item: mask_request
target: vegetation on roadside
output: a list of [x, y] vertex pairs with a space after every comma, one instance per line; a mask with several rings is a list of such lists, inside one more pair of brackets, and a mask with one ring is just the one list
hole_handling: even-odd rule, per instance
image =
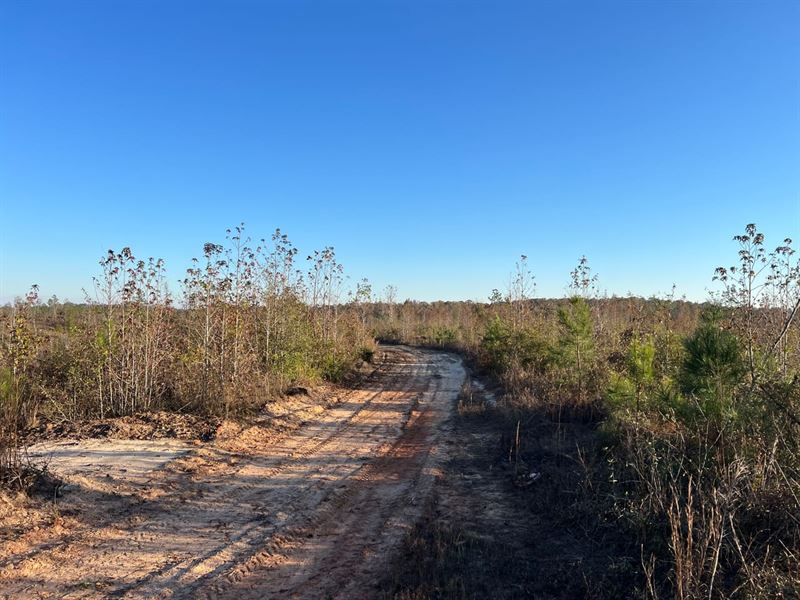
[[[570, 276], [567, 299], [533, 299], [536, 284], [525, 256], [517, 264], [506, 295], [494, 289], [488, 302], [396, 302], [396, 289], [388, 287], [377, 302], [366, 279], [346, 295], [344, 273], [331, 247], [310, 254], [303, 269], [297, 250], [282, 231], [254, 245], [240, 226], [229, 231], [225, 245], [208, 243], [186, 273], [179, 298], [169, 289], [163, 260], [137, 258], [129, 248], [107, 252], [86, 303], [40, 302], [36, 286], [26, 297], [0, 310], [0, 474], [5, 485], [24, 486], [25, 469], [19, 453], [20, 432], [41, 417], [68, 422], [161, 410], [227, 417], [249, 413], [298, 381], [343, 380], [358, 361], [372, 359], [375, 339], [458, 350], [506, 392], [499, 406], [505, 432], [498, 447], [485, 450], [513, 463], [516, 493], [524, 495], [531, 510], [584, 536], [587, 547], [603, 548], [605, 561], [574, 567], [584, 571], [569, 584], [595, 596], [615, 597], [621, 590], [638, 597], [792, 597], [800, 594], [800, 416], [800, 264], [789, 239], [771, 250], [754, 224], [735, 237], [737, 264], [714, 271], [719, 290], [706, 304], [687, 303], [671, 294], [654, 299], [604, 297], [585, 256]], [[435, 522], [416, 532], [410, 553], [427, 557], [416, 584], [393, 583], [398, 597], [444, 597], [455, 588], [463, 598], [482, 594], [486, 578], [452, 577], [452, 565], [473, 565], [467, 550], [493, 555], [491, 542]], [[476, 406], [462, 397], [461, 419], [476, 413]], [[451, 567], [437, 573], [439, 558]]]
[[[459, 350], [502, 385], [506, 394], [500, 405], [509, 431], [497, 460], [516, 460], [543, 474], [537, 482], [517, 491], [529, 497], [531, 511], [581, 536], [603, 561], [578, 565], [561, 598], [575, 595], [575, 582], [591, 597], [633, 597], [716, 598], [771, 598], [800, 596], [800, 327], [795, 319], [800, 305], [800, 265], [789, 239], [770, 251], [761, 232], [752, 224], [736, 237], [738, 262], [713, 274], [720, 288], [706, 305], [691, 304], [669, 296], [649, 299], [600, 297], [597, 280], [584, 256], [571, 275], [570, 296], [562, 300], [534, 300], [525, 292], [531, 288], [525, 256], [517, 266], [508, 294], [494, 290], [489, 303], [408, 303], [395, 309], [395, 321], [376, 313], [375, 327], [379, 337]], [[442, 557], [445, 571], [455, 555], [463, 563], [466, 546], [445, 549], [437, 528], [415, 532], [412, 547], [432, 538], [430, 555]], [[423, 578], [413, 577], [392, 587], [398, 597], [449, 597], [443, 588], [432, 588]], [[469, 588], [469, 579], [460, 578], [458, 597], [480, 597], [480, 590]], [[543, 560], [542, 577], [555, 576]], [[544, 595], [560, 597], [554, 588]], [[429, 572], [437, 568], [421, 561]]]
[[347, 298], [343, 269], [331, 247], [309, 254], [304, 266], [288, 237], [278, 229], [270, 238], [253, 243], [241, 225], [227, 232], [226, 244], [206, 243], [201, 257], [193, 260], [182, 282], [180, 304], [169, 288], [165, 265], [161, 259], [136, 257], [131, 249], [111, 250], [100, 260], [98, 274], [83, 304], [61, 303], [55, 298], [41, 304], [36, 286], [28, 296], [0, 310], [0, 473], [5, 479], [18, 477], [23, 468], [18, 449], [20, 432], [41, 418], [71, 422], [83, 419], [114, 417], [149, 411], [168, 410], [226, 417], [251, 412], [295, 382], [341, 381], [359, 360], [370, 358], [374, 343], [363, 321], [363, 306], [370, 301], [371, 289], [365, 280]]

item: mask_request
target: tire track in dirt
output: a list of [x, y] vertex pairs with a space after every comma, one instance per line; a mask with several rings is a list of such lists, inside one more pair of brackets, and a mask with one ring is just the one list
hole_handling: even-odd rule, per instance
[[230, 452], [216, 443], [205, 445], [154, 473], [144, 490], [125, 490], [129, 497], [102, 496], [94, 507], [82, 506], [77, 492], [73, 504], [80, 507], [83, 526], [44, 547], [38, 555], [19, 555], [13, 569], [0, 572], [0, 593], [19, 598], [50, 594], [71, 598], [106, 597], [325, 597], [349, 590], [347, 597], [359, 597], [369, 574], [362, 567], [364, 555], [381, 556], [393, 548], [418, 515], [419, 500], [428, 493], [436, 458], [436, 446], [465, 374], [459, 360], [441, 353], [396, 347], [386, 349], [387, 361], [358, 389], [349, 392], [311, 423], [241, 452]]
[[[279, 500], [283, 505], [292, 507], [293, 512], [288, 521], [280, 526], [269, 526], [258, 520], [241, 529], [238, 533], [207, 553], [193, 558], [188, 564], [181, 563], [168, 570], [164, 570], [148, 575], [114, 595], [120, 597], [132, 590], [149, 597], [159, 595], [161, 589], [180, 585], [182, 596], [196, 588], [204, 580], [227, 568], [243, 553], [248, 553], [254, 545], [259, 545], [298, 519], [297, 515], [317, 504], [304, 486], [297, 486], [292, 494], [282, 494]], [[296, 469], [343, 436], [347, 436], [348, 431], [380, 410], [380, 406], [408, 395], [418, 375], [411, 376], [401, 368], [387, 374], [388, 380], [383, 382], [380, 388], [355, 409], [349, 416], [338, 422], [334, 431], [320, 440], [317, 436], [310, 436], [290, 452], [289, 457], [259, 475], [262, 480], [274, 479], [289, 469]], [[247, 502], [252, 491], [260, 503], [267, 504], [263, 485], [242, 485], [235, 491], [229, 486], [223, 489], [223, 497], [214, 497], [214, 502], [236, 501]], [[378, 428], [394, 427], [393, 423], [379, 422], [360, 435], [372, 436]], [[205, 573], [201, 579], [191, 577], [192, 571]], [[397, 384], [403, 386], [397, 391], [386, 391]], [[408, 363], [400, 359], [397, 364], [403, 367]], [[249, 493], [247, 497], [242, 496], [242, 489]], [[336, 494], [334, 489], [329, 495]], [[429, 375], [425, 371], [422, 376]]]
[[[420, 487], [424, 467], [433, 448], [431, 435], [436, 416], [431, 413], [437, 409], [430, 401], [419, 403], [418, 410], [411, 412], [405, 431], [386, 453], [360, 470], [351, 480], [347, 490], [323, 510], [312, 514], [306, 522], [275, 539], [268, 547], [226, 576], [226, 581], [214, 586], [206, 598], [223, 597], [250, 598], [275, 597], [301, 597], [316, 598], [337, 596], [353, 598], [368, 594], [374, 573], [382, 567], [382, 561], [375, 560], [394, 546], [413, 520], [399, 508], [410, 500], [412, 508], [419, 502], [408, 493], [424, 498], [431, 486]], [[319, 553], [319, 544], [307, 543], [309, 539], [330, 538], [325, 551]], [[372, 569], [363, 569], [364, 554], [373, 555]], [[435, 388], [428, 393], [434, 399], [440, 392], [441, 383], [435, 380]], [[389, 528], [391, 517], [396, 519], [399, 526]], [[392, 482], [379, 489], [381, 480]], [[450, 391], [457, 394], [457, 386]]]
[[[151, 471], [147, 484], [150, 489], [144, 491], [128, 485], [124, 482], [116, 486], [105, 481], [91, 482], [91, 487], [81, 500], [83, 504], [104, 503], [106, 494], [117, 495], [120, 499], [127, 498], [129, 502], [105, 503], [105, 510], [91, 515], [90, 532], [84, 527], [77, 527], [69, 534], [0, 558], [0, 570], [20, 567], [25, 561], [36, 561], [38, 556], [52, 550], [66, 547], [80, 543], [84, 538], [115, 523], [119, 526], [133, 512], [153, 515], [154, 520], [164, 513], [163, 502], [159, 502], [158, 496], [152, 500], [147, 500], [148, 492], [157, 491], [161, 495], [171, 489], [178, 490], [192, 486], [192, 474], [197, 468], [188, 466], [200, 461], [208, 472], [224, 471], [227, 485], [222, 488], [222, 494], [235, 497], [242, 489], [251, 490], [256, 487], [239, 481], [236, 476], [243, 467], [230, 462], [236, 459], [237, 453], [229, 452], [216, 448], [205, 448], [195, 452], [192, 456], [173, 461], [165, 467]], [[400, 356], [390, 362], [381, 362], [365, 383], [387, 377], [398, 377], [395, 373], [387, 372], [387, 368], [395, 368], [405, 362], [404, 357]], [[383, 388], [379, 388], [373, 394], [358, 404], [350, 416], [343, 420], [339, 428], [320, 443], [323, 444], [369, 405], [381, 392]], [[295, 434], [297, 439], [305, 439], [305, 445], [312, 445], [320, 437], [314, 433], [290, 431], [276, 437], [272, 443], [278, 444]], [[285, 457], [265, 476], [275, 476], [291, 461], [292, 457]], [[336, 404], [342, 405], [359, 393], [360, 389], [354, 389], [337, 398]], [[160, 523], [156, 520], [147, 524], [150, 529], [167, 529], [164, 523]], [[130, 526], [131, 534], [139, 539], [143, 538], [142, 532], [135, 533]], [[67, 507], [65, 513], [76, 512]]]

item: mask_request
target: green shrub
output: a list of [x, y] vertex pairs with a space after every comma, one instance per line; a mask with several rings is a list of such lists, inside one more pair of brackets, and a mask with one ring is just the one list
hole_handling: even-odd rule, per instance
[[343, 357], [339, 357], [333, 354], [327, 354], [323, 359], [321, 369], [321, 375], [325, 380], [333, 382], [338, 382], [342, 381], [349, 370], [350, 366], [350, 362]]
[[457, 339], [457, 331], [453, 328], [441, 326], [443, 327], [436, 327], [431, 330], [431, 340], [434, 345], [441, 347], [448, 347], [454, 345]]
[[576, 388], [577, 396], [580, 401], [584, 400], [588, 385], [589, 373], [595, 361], [595, 349], [593, 321], [588, 303], [583, 297], [574, 297], [569, 300], [569, 305], [558, 308], [558, 320], [560, 328], [560, 334], [557, 345], [554, 349], [553, 356], [556, 362], [564, 371], [565, 379]]
[[362, 347], [359, 351], [359, 358], [363, 361], [369, 363], [373, 361], [375, 352], [373, 348], [366, 347]]
[[527, 369], [532, 367], [545, 368], [547, 363], [550, 352], [545, 342], [539, 339], [531, 329], [514, 330], [498, 316], [487, 324], [480, 347], [484, 361], [491, 371], [497, 374], [503, 373], [513, 365], [518, 365]]
[[718, 417], [728, 414], [733, 410], [734, 394], [737, 387], [742, 381], [746, 371], [739, 342], [731, 332], [722, 329], [713, 323], [706, 323], [701, 325], [690, 338], [685, 341], [686, 354], [683, 361], [679, 377], [681, 391], [698, 399], [705, 414]]

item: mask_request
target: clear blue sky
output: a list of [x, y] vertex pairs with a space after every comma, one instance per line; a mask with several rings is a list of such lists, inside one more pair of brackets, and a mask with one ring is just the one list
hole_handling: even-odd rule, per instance
[[243, 220], [258, 238], [281, 226], [304, 252], [332, 244], [353, 280], [366, 275], [378, 288], [395, 283], [400, 297], [485, 299], [492, 287], [504, 287], [517, 256], [528, 254], [542, 296], [561, 295], [577, 258], [586, 253], [609, 293], [651, 294], [678, 285], [678, 292], [702, 300], [714, 267], [736, 259], [731, 236], [752, 220], [774, 241], [800, 233], [800, 2], [388, 2], [70, 1], [0, 0], [0, 302], [38, 282], [43, 294], [80, 299], [106, 249], [130, 245], [138, 256], [162, 255], [176, 281], [206, 241], [222, 241], [225, 229]]

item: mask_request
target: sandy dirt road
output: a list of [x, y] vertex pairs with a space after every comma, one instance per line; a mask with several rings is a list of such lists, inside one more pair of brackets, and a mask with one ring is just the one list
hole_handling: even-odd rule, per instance
[[212, 442], [90, 440], [34, 448], [32, 452], [50, 455], [51, 469], [68, 481], [53, 526], [25, 533], [0, 545], [0, 598], [371, 598], [394, 549], [421, 514], [442, 460], [458, 392], [467, 374], [459, 359], [448, 354], [403, 347], [386, 347], [378, 370], [357, 389], [345, 393], [294, 432], [270, 436], [249, 435], [230, 443]]

